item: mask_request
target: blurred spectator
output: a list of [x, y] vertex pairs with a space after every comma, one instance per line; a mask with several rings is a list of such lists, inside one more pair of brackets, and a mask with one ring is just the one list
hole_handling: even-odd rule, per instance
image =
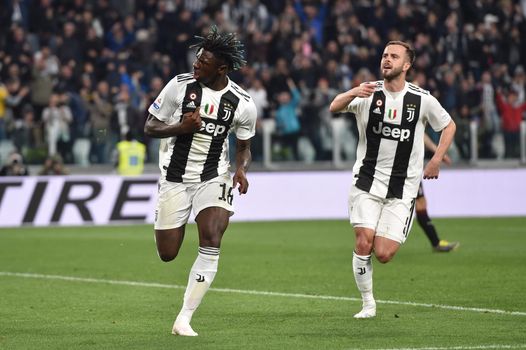
[[175, 68], [174, 66], [175, 71], [179, 71], [183, 72], [188, 71], [189, 67], [186, 53], [190, 44], [196, 29], [194, 24], [195, 22], [192, 17], [192, 12], [186, 9], [182, 9], [177, 16], [178, 30], [173, 42], [173, 52], [172, 54], [174, 61]]
[[109, 138], [110, 126], [110, 122], [113, 111], [113, 107], [110, 101], [111, 98], [109, 88], [109, 84], [105, 81], [100, 81], [97, 85], [96, 91], [88, 92], [82, 97], [86, 98], [85, 102], [90, 114], [91, 129], [92, 161], [96, 163], [107, 163], [111, 145], [111, 141]]
[[7, 5], [8, 11], [10, 12], [11, 18], [12, 23], [18, 24], [25, 28], [29, 27], [28, 26], [29, 18], [29, 8], [31, 1], [29, 0], [14, 0], [10, 1], [7, 1], [5, 5]]
[[96, 63], [100, 58], [100, 56], [103, 50], [104, 45], [103, 41], [97, 33], [97, 29], [93, 26], [86, 27], [86, 33], [81, 45], [82, 45], [81, 50], [86, 61], [93, 63]]
[[[145, 102], [141, 107], [140, 111], [142, 116], [140, 124], [144, 126], [148, 113], [147, 109], [150, 103], [155, 100], [162, 90], [164, 86], [164, 80], [158, 76], [154, 76], [150, 81], [144, 99]], [[147, 147], [147, 158], [150, 163], [158, 164], [160, 138], [150, 138], [140, 132], [137, 137], [140, 142], [144, 143]]]
[[483, 71], [481, 79], [481, 121], [480, 125], [482, 138], [481, 139], [481, 152], [480, 156], [484, 158], [485, 157], [492, 158], [496, 156], [496, 150], [494, 150], [493, 145], [495, 139], [500, 132], [500, 121], [495, 101], [495, 92], [493, 87], [491, 73], [488, 71]]
[[30, 90], [28, 86], [22, 85], [22, 83], [19, 79], [13, 78], [8, 80], [6, 84], [8, 95], [6, 99], [6, 104], [9, 111], [14, 121], [22, 119], [22, 110], [24, 106], [29, 105], [29, 94]]
[[288, 78], [287, 83], [290, 90], [279, 92], [277, 99], [279, 104], [275, 113], [276, 124], [277, 132], [282, 149], [281, 152], [286, 160], [299, 160], [298, 153], [298, 141], [300, 134], [300, 124], [297, 109], [301, 100], [301, 96], [299, 91], [292, 79]]
[[42, 74], [46, 76], [55, 77], [59, 74], [60, 62], [57, 56], [52, 53], [50, 47], [46, 45], [42, 45], [40, 50], [35, 53], [34, 58], [34, 62], [41, 65]]
[[62, 159], [59, 155], [55, 155], [55, 156], [48, 157], [46, 158], [42, 167], [38, 174], [39, 175], [47, 176], [48, 175], [65, 175], [69, 174], [69, 172], [64, 166]]
[[518, 103], [518, 95], [516, 91], [512, 89], [510, 89], [505, 99], [502, 93], [502, 89], [498, 89], [496, 95], [497, 105], [500, 111], [502, 120], [502, 128], [504, 136], [505, 146], [505, 158], [515, 158], [519, 157], [519, 148], [520, 142], [519, 138], [520, 134], [520, 126], [522, 119], [522, 115], [526, 110], [526, 102], [521, 104]]
[[479, 93], [476, 89], [476, 86], [473, 82], [466, 78], [460, 80], [460, 86], [457, 91], [457, 95], [455, 98], [456, 110], [453, 114], [457, 127], [457, 131], [455, 135], [455, 143], [460, 152], [461, 157], [465, 159], [469, 159], [471, 146], [470, 141], [471, 137], [470, 132], [470, 125], [471, 121], [478, 120], [480, 109], [480, 97]]
[[517, 103], [522, 103], [526, 101], [526, 75], [523, 66], [517, 66], [514, 71], [514, 73], [511, 84], [511, 89], [512, 89], [517, 92]]
[[263, 156], [262, 133], [262, 120], [268, 117], [268, 111], [269, 103], [268, 99], [267, 92], [261, 80], [257, 78], [252, 81], [251, 87], [247, 88], [247, 92], [253, 99], [256, 106], [258, 118], [256, 122], [256, 134], [251, 142], [252, 156], [254, 161], [261, 161]]
[[9, 156], [5, 165], [0, 168], [0, 176], [25, 176], [29, 175], [28, 167], [24, 165], [22, 156], [18, 152], [14, 151]]
[[281, 57], [276, 63], [275, 69], [270, 80], [269, 85], [267, 85], [269, 95], [272, 99], [276, 99], [278, 94], [284, 91], [290, 91], [286, 80], [290, 79], [290, 73], [287, 61]]
[[87, 109], [80, 95], [74, 92], [68, 91], [63, 91], [57, 88], [57, 93], [59, 96], [60, 100], [70, 108], [73, 118], [73, 119], [70, 125], [70, 130], [72, 141], [73, 141], [79, 138], [84, 138], [89, 137], [89, 114]]
[[303, 24], [308, 30], [308, 31], [312, 36], [316, 44], [320, 47], [322, 47], [324, 43], [324, 35], [325, 23], [327, 15], [328, 5], [328, 0], [321, 0], [319, 4], [311, 2], [304, 2], [300, 0], [295, 0], [294, 3], [295, 9], [299, 16]]
[[13, 25], [11, 28], [11, 32], [7, 39], [5, 49], [11, 58], [12, 62], [26, 64], [28, 65], [32, 56], [32, 50], [33, 48], [28, 38], [26, 30], [22, 27], [18, 25]]
[[143, 128], [143, 118], [139, 109], [132, 104], [129, 91], [127, 85], [122, 85], [119, 93], [116, 97], [116, 101], [111, 122], [111, 131], [115, 134], [116, 140], [124, 139], [128, 132], [132, 132], [134, 135]]
[[76, 26], [74, 22], [69, 22], [69, 21], [63, 24], [63, 34], [57, 38], [57, 54], [62, 64], [70, 64], [81, 63], [83, 58], [82, 54], [81, 45], [82, 40], [79, 40], [76, 31]]
[[43, 110], [42, 117], [45, 126], [48, 148], [48, 156], [52, 157], [57, 155], [57, 153], [61, 155], [63, 159], [71, 160], [72, 158], [71, 148], [72, 146], [70, 130], [70, 125], [73, 119], [71, 110], [67, 104], [62, 100], [60, 95], [53, 93], [50, 98], [48, 106]]
[[328, 80], [323, 77], [318, 80], [316, 88], [312, 91], [306, 99], [308, 103], [304, 103], [302, 123], [304, 132], [313, 145], [316, 154], [315, 157], [316, 160], [330, 160], [332, 155], [332, 129], [331, 122], [333, 117], [328, 108], [331, 102], [338, 92], [330, 86]]
[[127, 131], [122, 140], [117, 144], [115, 157], [117, 169], [119, 174], [124, 176], [139, 175], [143, 173], [146, 150], [145, 145], [135, 139], [131, 131]]
[[7, 89], [0, 79], [0, 142], [6, 138], [7, 134], [6, 135], [7, 113], [6, 100], [8, 96], [8, 92]]
[[32, 149], [40, 146], [43, 140], [41, 129], [35, 121], [35, 118], [33, 108], [29, 105], [25, 105], [21, 113], [21, 117], [14, 122], [10, 132], [11, 132], [11, 138], [15, 147], [25, 154], [28, 149]]
[[50, 100], [54, 85], [53, 80], [47, 68], [45, 57], [42, 55], [36, 55], [33, 68], [32, 69], [32, 78], [30, 86], [30, 99], [36, 115], [37, 121], [41, 120], [43, 110]]
[[[118, 53], [125, 50], [135, 41], [134, 23], [128, 24], [129, 27], [125, 29], [121, 22], [116, 22], [112, 27], [111, 31], [107, 33], [106, 40], [106, 45], [109, 49], [115, 53]], [[133, 18], [128, 17], [127, 20], [133, 22]]]
[[[41, 111], [47, 106], [51, 92], [57, 91], [72, 110], [71, 141], [92, 139], [93, 147], [92, 157], [95, 162], [110, 162], [109, 155], [117, 140], [117, 132], [113, 137], [107, 125], [115, 114], [113, 107], [125, 83], [132, 107], [143, 111], [159, 93], [149, 94], [151, 82], [158, 77], [163, 81], [169, 81], [176, 71], [190, 71], [194, 53], [188, 46], [213, 21], [223, 30], [235, 30], [246, 48], [246, 57], [254, 69], [237, 72], [230, 77], [248, 90], [256, 83], [255, 76], [259, 77], [267, 92], [269, 116], [279, 108], [277, 98], [281, 92], [290, 92], [286, 79], [293, 78], [302, 96], [314, 97], [320, 81], [327, 80], [331, 89], [348, 90], [358, 81], [375, 81], [379, 74], [376, 63], [387, 40], [397, 39], [412, 42], [418, 52], [412, 73], [416, 81], [426, 76], [424, 88], [430, 90], [453, 116], [467, 122], [480, 118], [479, 129], [480, 158], [499, 155], [500, 128], [500, 110], [495, 108], [494, 92], [497, 87], [516, 90], [518, 103], [525, 101], [526, 24], [524, 4], [509, 0], [459, 1], [403, 1], [292, 0], [164, 1], [104, 0], [98, 1], [10, 0], [0, 4], [0, 78], [8, 92], [5, 102], [3, 135], [19, 144], [30, 143], [37, 148], [42, 146]], [[321, 160], [329, 155], [325, 136], [321, 138], [317, 129], [325, 111], [317, 98], [302, 100], [302, 138], [307, 137]], [[139, 133], [138, 138], [148, 144], [148, 161], [157, 162], [157, 140], [149, 140]], [[94, 92], [103, 80], [109, 85], [107, 95], [94, 104]], [[458, 130], [463, 158], [470, 157], [466, 145], [468, 129]], [[27, 104], [33, 109], [32, 117], [25, 118], [22, 112]], [[479, 93], [481, 111], [470, 107]], [[470, 86], [462, 91], [461, 85], [466, 78]], [[469, 103], [462, 101], [459, 96], [468, 96]], [[27, 162], [33, 161], [22, 150]]]

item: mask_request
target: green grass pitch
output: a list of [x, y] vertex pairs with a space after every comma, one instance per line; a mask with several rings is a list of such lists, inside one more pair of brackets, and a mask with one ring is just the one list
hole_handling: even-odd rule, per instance
[[374, 260], [374, 284], [378, 315], [375, 319], [355, 320], [352, 316], [361, 306], [352, 274], [351, 260], [354, 235], [346, 220], [329, 221], [232, 223], [224, 237], [218, 273], [213, 285], [193, 319], [192, 325], [200, 335], [195, 338], [179, 337], [170, 335], [172, 323], [180, 307], [189, 271], [197, 253], [196, 226], [189, 225], [180, 255], [174, 262], [164, 263], [157, 258], [151, 226], [18, 228], [0, 230], [0, 349], [316, 349], [526, 349], [526, 218], [486, 218], [482, 219], [441, 219], [434, 222], [443, 238], [461, 241], [460, 249], [448, 254], [432, 253], [427, 239], [415, 223], [409, 238], [391, 263], [383, 265]]

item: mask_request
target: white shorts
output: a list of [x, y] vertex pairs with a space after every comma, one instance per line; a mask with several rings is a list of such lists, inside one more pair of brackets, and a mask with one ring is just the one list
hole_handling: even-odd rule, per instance
[[234, 215], [233, 198], [233, 183], [229, 173], [204, 182], [196, 183], [179, 183], [167, 181], [164, 177], [159, 180], [158, 191], [158, 197], [154, 222], [154, 229], [161, 230], [175, 228], [183, 226], [187, 223], [191, 213], [192, 207], [195, 217], [204, 209], [211, 207], [220, 207], [230, 211], [230, 215]]
[[387, 199], [376, 196], [352, 186], [349, 197], [349, 211], [350, 221], [353, 227], [362, 227], [369, 228], [375, 231], [375, 235], [387, 238], [401, 244], [405, 242], [410, 231], [414, 217], [415, 198], [405, 199], [391, 198]]

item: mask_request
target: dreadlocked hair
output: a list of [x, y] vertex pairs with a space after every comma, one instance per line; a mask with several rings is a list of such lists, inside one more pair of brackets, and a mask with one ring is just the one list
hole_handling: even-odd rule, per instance
[[247, 63], [244, 57], [245, 49], [244, 51], [244, 46], [236, 37], [235, 33], [219, 33], [216, 25], [212, 25], [207, 35], [203, 37], [201, 36], [194, 36], [198, 41], [198, 43], [191, 45], [190, 48], [197, 48], [198, 52], [202, 49], [211, 52], [218, 58], [224, 61], [228, 65], [229, 71], [238, 70]]

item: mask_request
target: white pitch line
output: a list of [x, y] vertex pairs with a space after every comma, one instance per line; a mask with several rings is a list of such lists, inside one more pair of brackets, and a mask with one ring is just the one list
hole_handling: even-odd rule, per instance
[[[68, 276], [10, 272], [0, 271], [0, 276], [6, 276], [28, 278], [44, 279], [106, 284], [156, 288], [185, 289], [185, 286], [146, 282], [100, 279]], [[360, 298], [324, 295], [314, 295], [294, 293], [248, 290], [221, 288], [210, 288], [210, 291], [241, 294], [271, 296], [311, 299], [342, 301], [362, 301]], [[498, 309], [477, 308], [438, 304], [422, 303], [387, 300], [376, 300], [377, 303], [384, 304], [401, 305], [451, 310], [510, 315], [517, 316], [526, 316], [526, 312], [520, 311], [510, 311]], [[456, 348], [446, 348], [450, 350]], [[433, 350], [436, 348], [428, 348]]]
[[401, 348], [379, 349], [348, 349], [351, 350], [479, 350], [502, 349], [526, 349], [526, 344], [516, 345], [504, 345], [492, 344], [490, 345], [468, 346], [441, 347], [432, 347], [410, 348]]

